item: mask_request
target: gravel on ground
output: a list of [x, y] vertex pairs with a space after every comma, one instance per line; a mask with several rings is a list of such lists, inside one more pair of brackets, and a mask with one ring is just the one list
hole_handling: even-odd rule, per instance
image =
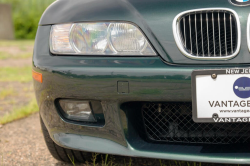
[[[28, 117], [7, 124], [0, 127], [0, 165], [7, 166], [17, 165], [23, 166], [21, 165], [38, 166], [36, 165], [43, 166], [61, 166], [74, 165], [70, 163], [66, 163], [58, 161], [52, 157], [47, 148], [41, 130], [39, 117], [39, 113], [36, 113]], [[154, 166], [159, 165], [159, 161], [154, 159], [131, 158], [133, 166]], [[118, 166], [125, 166], [124, 161], [129, 165], [130, 157], [116, 156], [111, 158], [113, 158], [113, 162]], [[92, 164], [88, 164], [76, 164], [76, 166], [80, 165], [83, 166], [92, 166]], [[99, 162], [96, 166], [102, 166], [101, 158]]]
[[53, 158], [50, 154], [45, 144], [40, 126], [39, 118], [39, 114], [35, 113], [27, 118], [23, 119], [4, 125], [0, 129], [0, 165], [9, 165], [7, 166], [14, 165], [42, 165], [46, 166], [53, 165], [59, 166], [64, 165], [73, 165], [71, 164], [66, 164], [58, 161]]
[[12, 59], [0, 60], [0, 66], [3, 67], [21, 67], [30, 66], [32, 63], [32, 59], [30, 58], [26, 58], [28, 59], [22, 59], [14, 60]]
[[[0, 166], [23, 166], [21, 165], [28, 166], [69, 166], [74, 165], [70, 163], [66, 163], [58, 161], [52, 157], [47, 148], [43, 137], [40, 125], [39, 117], [39, 113], [35, 113], [29, 117], [12, 122], [2, 126], [0, 126]], [[119, 156], [110, 156], [113, 160], [113, 166], [125, 166], [124, 161], [126, 162], [126, 166], [130, 165], [130, 158], [132, 161], [132, 166], [160, 166], [159, 160], [154, 159], [138, 158], [134, 158]], [[191, 165], [198, 166], [200, 163], [192, 163], [173, 161], [162, 160], [162, 165], [167, 166], [174, 166], [178, 165], [185, 166]], [[226, 164], [214, 164], [202, 163], [202, 166], [230, 166]], [[92, 166], [92, 164], [88, 164], [76, 164], [76, 166]], [[102, 159], [100, 159], [99, 163], [96, 164], [96, 166], [102, 166]], [[102, 157], [105, 159], [105, 156]]]
[[1, 95], [0, 97], [0, 117], [5, 115], [9, 113], [16, 108], [19, 108], [23, 106], [28, 104], [35, 96], [32, 82], [23, 83], [21, 82], [17, 82], [11, 81], [13, 82], [0, 82], [0, 94], [2, 90], [11, 90], [11, 94], [9, 94], [1, 99]]

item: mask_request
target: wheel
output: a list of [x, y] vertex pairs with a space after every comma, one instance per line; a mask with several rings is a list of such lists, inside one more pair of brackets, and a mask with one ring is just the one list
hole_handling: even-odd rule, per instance
[[58, 146], [51, 138], [46, 127], [45, 126], [40, 116], [40, 121], [42, 130], [47, 147], [51, 154], [54, 158], [60, 161], [67, 162], [71, 162], [72, 159], [74, 162], [75, 163], [83, 163], [87, 161], [91, 161], [92, 155], [93, 154], [89, 152], [85, 152], [74, 150], [69, 149]]

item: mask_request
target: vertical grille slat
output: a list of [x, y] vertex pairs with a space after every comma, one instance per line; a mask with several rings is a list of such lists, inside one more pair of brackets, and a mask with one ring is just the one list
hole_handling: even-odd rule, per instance
[[206, 17], [207, 31], [207, 35], [208, 45], [207, 43], [208, 49], [207, 48], [208, 52], [208, 56], [210, 56], [210, 51], [209, 44], [210, 46], [209, 39], [209, 34], [208, 21], [208, 13], [206, 13]]
[[225, 39], [225, 54], [228, 55], [227, 52], [227, 39], [226, 34], [227, 36], [226, 25], [226, 15], [224, 11], [224, 31], [225, 35], [224, 33]]
[[220, 54], [219, 54], [221, 57], [221, 39], [220, 26], [220, 15], [219, 14], [221, 13], [218, 13], [218, 24], [219, 38], [219, 46]]
[[191, 51], [191, 55], [193, 53], [192, 50], [192, 38], [191, 33], [192, 35], [191, 24], [191, 19], [189, 14], [189, 25], [190, 35], [190, 39]]
[[213, 43], [214, 53], [214, 57], [215, 55], [215, 38], [214, 25], [214, 14], [212, 12], [212, 18], [213, 32]]
[[197, 35], [197, 27], [196, 14], [195, 15], [195, 29], [196, 43], [196, 47], [197, 57], [198, 55], [198, 48]]
[[234, 57], [239, 50], [239, 43], [240, 41], [238, 37], [239, 33], [239, 22], [236, 18], [235, 13], [225, 10], [200, 10], [202, 11], [197, 10], [192, 12], [186, 13], [179, 17], [180, 19], [179, 24], [179, 29], [178, 29], [181, 43], [176, 43], [180, 45], [184, 48], [182, 52], [188, 53], [184, 55], [200, 58], [200, 59], [207, 58], [213, 59], [218, 58], [222, 58], [224, 59], [229, 58], [233, 55]]
[[201, 26], [201, 36], [202, 40], [201, 38], [202, 44], [202, 54], [204, 58], [204, 54], [203, 41], [203, 32], [202, 19], [202, 14], [200, 14], [200, 18]]

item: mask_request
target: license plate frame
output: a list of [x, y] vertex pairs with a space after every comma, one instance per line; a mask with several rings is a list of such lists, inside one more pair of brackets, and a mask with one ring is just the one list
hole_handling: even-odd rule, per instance
[[193, 70], [192, 75], [191, 73], [191, 78], [192, 98], [192, 117], [194, 122], [199, 123], [214, 123], [218, 122], [225, 123], [244, 122], [250, 122], [250, 113], [246, 116], [238, 117], [240, 116], [234, 117], [220, 117], [216, 118], [211, 116], [211, 118], [205, 117], [207, 118], [199, 118], [198, 116], [197, 101], [197, 88], [196, 77], [199, 76], [210, 76], [212, 80], [213, 79], [212, 77], [213, 73], [216, 77], [215, 79], [221, 75], [234, 75], [234, 77], [238, 77], [245, 76], [250, 78], [250, 68], [230, 68], [226, 69], [218, 69], [198, 70]]

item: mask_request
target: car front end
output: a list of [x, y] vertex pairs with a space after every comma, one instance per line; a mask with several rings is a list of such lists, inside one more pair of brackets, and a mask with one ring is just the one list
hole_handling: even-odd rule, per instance
[[102, 153], [138, 157], [204, 162], [246, 164], [250, 164], [250, 126], [249, 96], [248, 83], [250, 55], [249, 50], [250, 27], [248, 17], [250, 8], [247, 3], [221, 0], [198, 1], [194, 0], [101, 0], [57, 0], [46, 10], [41, 18], [37, 32], [33, 58], [33, 71], [34, 85], [41, 118], [53, 142], [63, 148], [81, 151]]

